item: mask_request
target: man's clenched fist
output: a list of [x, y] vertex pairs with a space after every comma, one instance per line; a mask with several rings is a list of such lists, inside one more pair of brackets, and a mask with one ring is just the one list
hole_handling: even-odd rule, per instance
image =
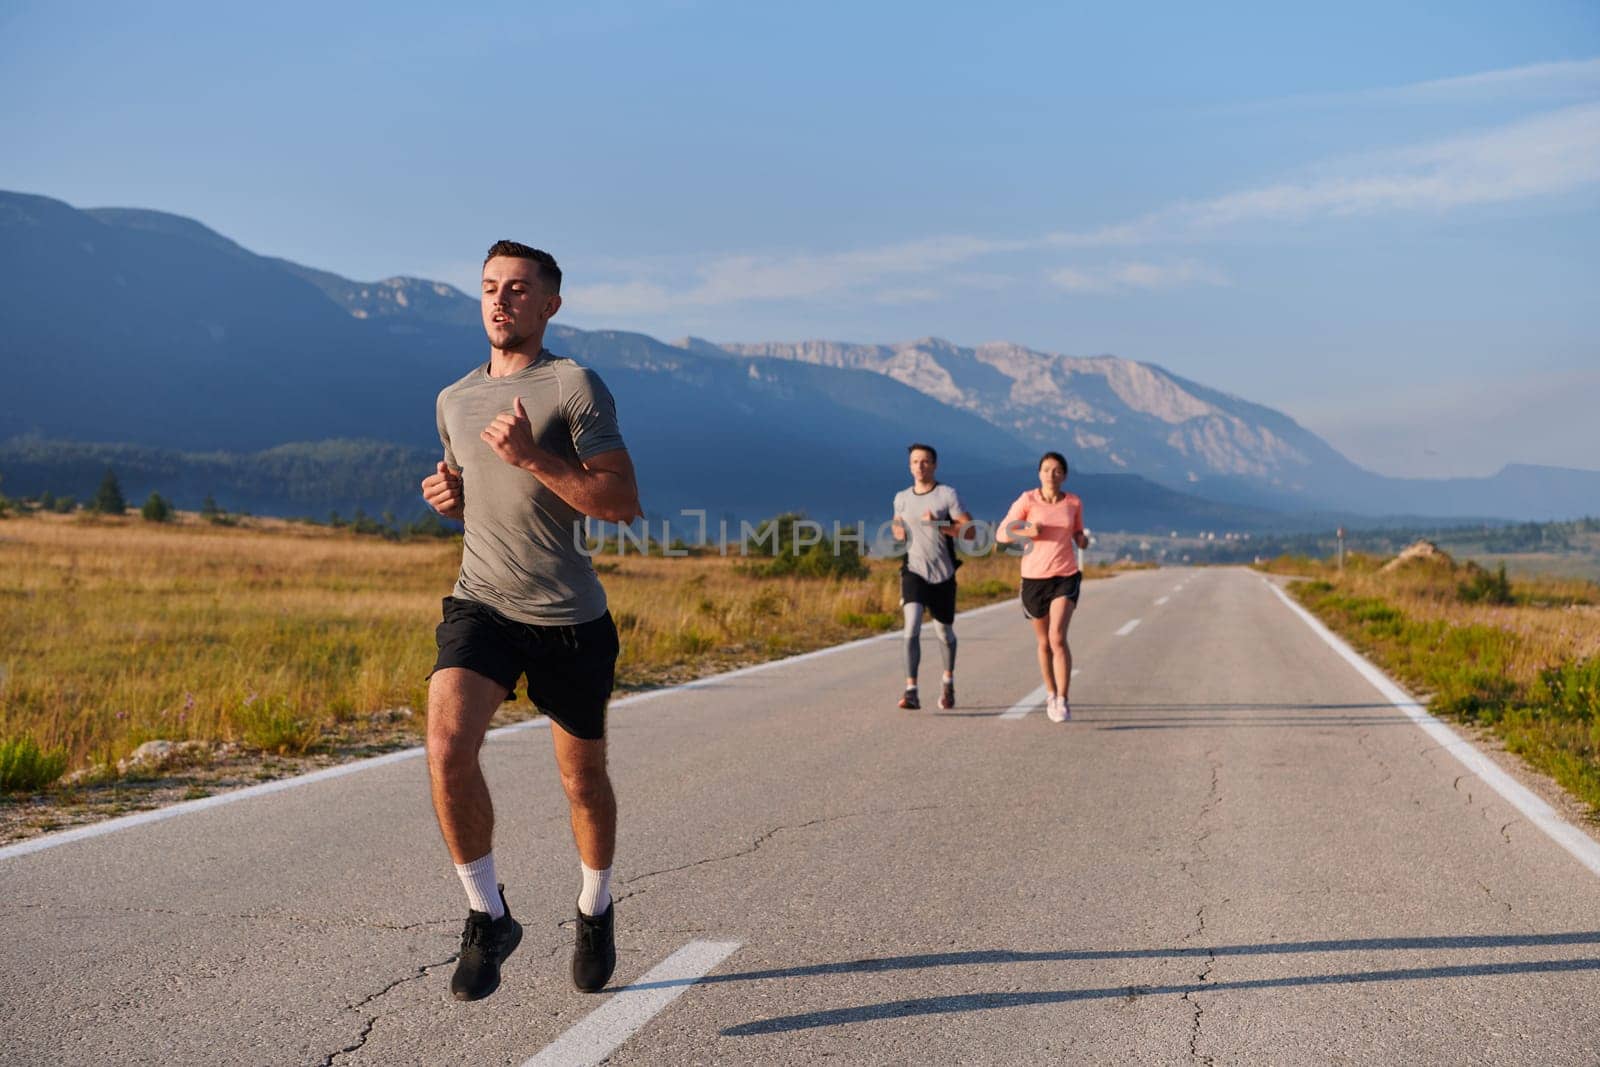
[[535, 458], [536, 449], [531, 430], [531, 425], [519, 397], [515, 397], [512, 411], [499, 414], [480, 435], [503, 461], [514, 466], [525, 467]]
[[437, 464], [436, 472], [421, 482], [421, 488], [425, 501], [438, 513], [447, 518], [461, 520], [463, 516], [464, 501], [462, 480], [459, 473], [450, 469], [447, 464], [442, 461]]

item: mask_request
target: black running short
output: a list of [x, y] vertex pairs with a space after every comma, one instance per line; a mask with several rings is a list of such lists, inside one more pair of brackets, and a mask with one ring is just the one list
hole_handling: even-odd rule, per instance
[[953, 624], [956, 602], [956, 581], [954, 577], [940, 583], [930, 583], [910, 570], [901, 570], [901, 604], [921, 603], [934, 620], [947, 625]]
[[470, 600], [447, 597], [443, 601], [443, 619], [435, 631], [439, 654], [433, 669], [464, 668], [484, 676], [514, 692], [519, 678], [526, 674], [528, 697], [538, 709], [574, 737], [593, 741], [605, 737], [605, 711], [612, 691], [620, 640], [609, 612], [589, 622], [568, 626], [528, 624], [509, 619], [486, 605]]
[[1037, 579], [1023, 578], [1021, 582], [1021, 599], [1025, 615], [1028, 619], [1043, 619], [1048, 617], [1050, 602], [1059, 597], [1066, 597], [1076, 605], [1079, 599], [1082, 574], [1078, 572], [1068, 576], [1060, 576]]

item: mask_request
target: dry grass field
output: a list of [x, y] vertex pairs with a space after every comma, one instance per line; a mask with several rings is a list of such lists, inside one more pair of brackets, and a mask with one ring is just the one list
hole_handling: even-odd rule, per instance
[[[115, 763], [147, 739], [232, 742], [248, 752], [301, 753], [379, 729], [394, 733], [394, 719], [423, 708], [440, 598], [450, 591], [461, 554], [458, 541], [401, 541], [273, 520], [249, 520], [237, 527], [216, 526], [186, 515], [179, 523], [38, 514], [0, 520], [0, 742], [30, 739], [44, 751], [65, 750], [68, 770]], [[597, 556], [623, 642], [619, 689], [651, 687], [858, 637], [897, 626], [897, 564], [873, 560], [868, 579], [756, 577], [738, 556], [661, 557]], [[961, 572], [961, 608], [1014, 595], [1018, 565], [1013, 558], [971, 559]]]

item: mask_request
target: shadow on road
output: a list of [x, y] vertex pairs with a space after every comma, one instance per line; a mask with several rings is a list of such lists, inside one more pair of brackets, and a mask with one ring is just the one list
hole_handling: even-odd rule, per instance
[[791, 1015], [736, 1025], [722, 1030], [722, 1036], [748, 1036], [787, 1032], [875, 1020], [946, 1014], [1033, 1005], [1058, 1004], [1103, 999], [1313, 986], [1548, 973], [1600, 971], [1600, 958], [1431, 967], [1220, 982], [1201, 982], [1156, 986], [1126, 986], [1073, 990], [995, 993], [919, 998]]
[[[1600, 971], [1600, 958], [1450, 965], [1183, 984], [972, 994], [901, 1000], [785, 1016], [736, 1025], [720, 1031], [726, 1037], [785, 1032], [880, 1019], [945, 1014], [1012, 1007], [1117, 998], [1281, 988], [1525, 974]], [[878, 973], [955, 966], [1161, 958], [1201, 958], [1286, 955], [1346, 951], [1486, 949], [1600, 945], [1600, 930], [1546, 934], [1396, 937], [1140, 949], [1022, 951], [990, 950], [896, 956], [704, 976], [697, 981], [702, 985], [856, 973]], [[635, 985], [638, 990], [692, 984], [686, 980]]]

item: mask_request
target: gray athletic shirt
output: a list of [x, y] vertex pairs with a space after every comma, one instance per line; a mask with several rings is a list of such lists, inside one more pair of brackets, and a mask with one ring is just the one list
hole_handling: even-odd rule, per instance
[[[901, 491], [894, 496], [893, 515], [905, 521], [908, 537], [906, 563], [907, 569], [932, 584], [938, 584], [955, 576], [954, 564], [944, 536], [937, 530], [936, 525], [950, 522], [956, 514], [967, 514], [954, 488], [941, 483], [924, 494], [918, 494], [913, 486]], [[932, 522], [923, 523], [922, 514], [932, 511]]]
[[624, 447], [611, 394], [593, 371], [545, 351], [535, 363], [514, 374], [491, 379], [487, 362], [443, 390], [436, 400], [436, 419], [447, 465], [461, 472], [465, 505], [463, 558], [453, 596], [482, 603], [515, 620], [538, 625], [573, 625], [597, 619], [607, 610], [606, 596], [589, 560], [575, 543], [574, 528], [583, 516], [530, 473], [504, 462], [479, 435], [499, 414], [511, 411], [514, 397], [521, 396], [537, 445], [573, 463]]

